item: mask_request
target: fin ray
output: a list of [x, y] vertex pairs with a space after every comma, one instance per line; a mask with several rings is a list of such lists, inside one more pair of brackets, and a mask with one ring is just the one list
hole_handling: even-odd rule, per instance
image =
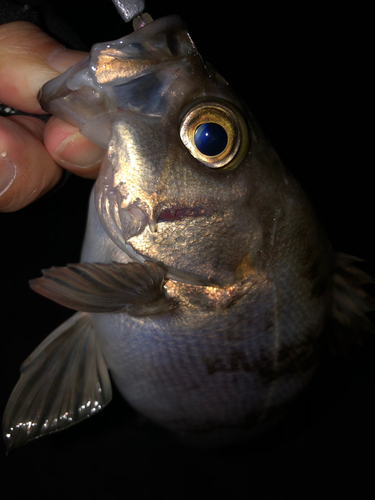
[[375, 329], [373, 324], [367, 315], [368, 312], [375, 311], [375, 300], [361, 286], [365, 284], [375, 284], [375, 279], [353, 264], [357, 262], [364, 262], [363, 259], [342, 253], [336, 253], [335, 256], [333, 282], [333, 308], [332, 310], [334, 323], [333, 336], [336, 347], [332, 346], [332, 351], [339, 350], [345, 355], [347, 352], [349, 345], [354, 344], [362, 345], [361, 331], [368, 331], [375, 334]]
[[21, 366], [21, 376], [10, 397], [3, 417], [3, 428], [4, 440], [8, 449], [23, 445], [34, 439], [50, 433], [62, 430], [96, 413], [109, 403], [112, 397], [112, 389], [107, 367], [94, 329], [86, 313], [76, 313], [48, 336], [31, 354]]
[[150, 261], [143, 263], [123, 263], [113, 262], [109, 264], [97, 263], [90, 263], [70, 264], [65, 267], [54, 267], [43, 271], [44, 276], [30, 281], [31, 288], [42, 295], [55, 301], [64, 306], [75, 310], [87, 312], [102, 312], [106, 313], [123, 311], [135, 316], [154, 314], [168, 310], [169, 306], [163, 286], [166, 272], [162, 267]]

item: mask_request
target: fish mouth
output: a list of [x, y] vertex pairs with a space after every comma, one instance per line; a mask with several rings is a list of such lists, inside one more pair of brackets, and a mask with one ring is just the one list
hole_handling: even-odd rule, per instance
[[172, 206], [160, 212], [157, 218], [157, 223], [172, 222], [179, 221], [183, 219], [190, 218], [202, 217], [208, 215], [209, 215], [207, 210], [201, 207], [182, 207]]

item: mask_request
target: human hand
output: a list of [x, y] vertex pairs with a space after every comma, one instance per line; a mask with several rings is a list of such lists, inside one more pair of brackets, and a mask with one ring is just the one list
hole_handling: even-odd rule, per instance
[[[77, 128], [52, 116], [47, 123], [35, 117], [18, 115], [9, 117], [0, 117], [0, 211], [9, 212], [16, 211], [29, 204], [50, 190], [60, 179], [64, 168], [75, 174], [88, 178], [93, 178], [97, 176], [104, 151], [82, 136]], [[38, 92], [45, 82], [55, 77], [86, 56], [85, 52], [70, 50], [65, 48], [34, 25], [26, 22], [14, 22], [0, 26], [0, 102], [27, 113], [38, 114], [46, 114], [41, 108], [37, 99]]]

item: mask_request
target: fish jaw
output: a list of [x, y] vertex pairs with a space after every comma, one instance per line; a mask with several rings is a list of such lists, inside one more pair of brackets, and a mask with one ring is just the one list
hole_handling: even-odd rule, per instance
[[[107, 150], [111, 137], [112, 124], [116, 121], [123, 110], [130, 109], [160, 115], [165, 112], [162, 96], [170, 76], [169, 68], [179, 65], [180, 61], [192, 56], [198, 56], [198, 52], [186, 30], [186, 26], [179, 16], [171, 15], [149, 23], [132, 33], [115, 41], [95, 44], [92, 48], [89, 56], [58, 77], [46, 83], [38, 96], [42, 109], [78, 127], [83, 135], [102, 148]], [[150, 98], [144, 99], [145, 93]]]

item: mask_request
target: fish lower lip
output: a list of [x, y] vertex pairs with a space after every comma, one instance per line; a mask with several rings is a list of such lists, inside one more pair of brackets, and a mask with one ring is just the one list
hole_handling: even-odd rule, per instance
[[172, 222], [180, 220], [184, 218], [190, 218], [205, 215], [205, 211], [201, 208], [172, 208], [165, 210], [159, 214], [157, 221], [158, 223], [165, 222]]

